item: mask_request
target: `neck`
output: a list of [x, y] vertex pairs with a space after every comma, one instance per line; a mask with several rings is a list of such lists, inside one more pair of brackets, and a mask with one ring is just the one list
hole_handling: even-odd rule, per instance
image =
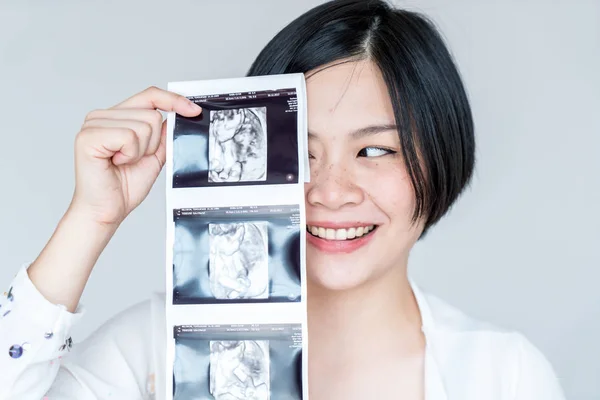
[[311, 360], [331, 364], [325, 359], [334, 359], [341, 363], [359, 360], [377, 353], [394, 355], [401, 354], [408, 355], [420, 350], [423, 342], [421, 331], [421, 314], [407, 277], [405, 262], [387, 274], [350, 290], [342, 291], [332, 291], [309, 283], [308, 292], [309, 344]]

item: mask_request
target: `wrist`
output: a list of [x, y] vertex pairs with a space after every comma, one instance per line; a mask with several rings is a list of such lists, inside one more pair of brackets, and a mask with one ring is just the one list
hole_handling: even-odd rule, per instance
[[112, 235], [118, 229], [124, 218], [110, 218], [100, 217], [97, 212], [90, 207], [80, 205], [74, 201], [72, 201], [61, 221], [71, 224], [75, 224], [84, 229], [103, 234], [103, 233]]
[[64, 304], [71, 312], [75, 310], [88, 279], [100, 255], [114, 234], [120, 224], [111, 224], [99, 223], [86, 209], [75, 207], [69, 207], [46, 245], [38, 257], [31, 265], [28, 270], [29, 276], [32, 282], [45, 297], [54, 304]]

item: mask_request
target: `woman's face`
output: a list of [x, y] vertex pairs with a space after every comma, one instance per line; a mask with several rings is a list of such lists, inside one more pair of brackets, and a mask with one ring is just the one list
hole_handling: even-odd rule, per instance
[[[308, 276], [311, 284], [330, 290], [347, 290], [388, 276], [390, 272], [403, 268], [410, 249], [417, 240], [423, 228], [422, 223], [412, 224], [411, 219], [415, 203], [414, 194], [408, 175], [403, 163], [392, 107], [385, 84], [377, 67], [368, 61], [342, 63], [307, 73], [309, 143], [311, 182], [306, 185], [307, 231], [307, 260]], [[365, 233], [365, 229], [375, 228]]]

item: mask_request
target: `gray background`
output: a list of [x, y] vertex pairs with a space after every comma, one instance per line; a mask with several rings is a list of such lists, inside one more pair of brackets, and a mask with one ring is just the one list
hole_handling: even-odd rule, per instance
[[[465, 77], [476, 118], [479, 164], [473, 185], [448, 216], [415, 249], [411, 262], [412, 274], [423, 287], [476, 316], [525, 333], [552, 361], [570, 399], [600, 399], [600, 293], [598, 289], [600, 229], [600, 160], [600, 78], [600, 1], [466, 1], [421, 0], [403, 4], [420, 9], [435, 19], [448, 40]], [[0, 4], [0, 97], [2, 149], [0, 160], [0, 285], [7, 286], [21, 264], [37, 257], [69, 202], [73, 186], [73, 140], [87, 111], [106, 107], [150, 85], [164, 87], [168, 81], [242, 76], [261, 47], [286, 23], [321, 0], [199, 1], [109, 1], [99, 2], [3, 0]], [[103, 254], [83, 297], [89, 312], [84, 323], [75, 329], [75, 341], [79, 341], [114, 313], [164, 288], [164, 173], [144, 204], [129, 217]]]

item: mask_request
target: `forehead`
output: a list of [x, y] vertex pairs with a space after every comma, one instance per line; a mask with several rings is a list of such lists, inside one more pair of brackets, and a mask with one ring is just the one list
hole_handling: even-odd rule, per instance
[[378, 67], [370, 61], [336, 63], [319, 68], [306, 74], [309, 130], [318, 135], [327, 132], [334, 132], [341, 133], [355, 130], [359, 128], [375, 124], [394, 124], [393, 110], [386, 86]]

